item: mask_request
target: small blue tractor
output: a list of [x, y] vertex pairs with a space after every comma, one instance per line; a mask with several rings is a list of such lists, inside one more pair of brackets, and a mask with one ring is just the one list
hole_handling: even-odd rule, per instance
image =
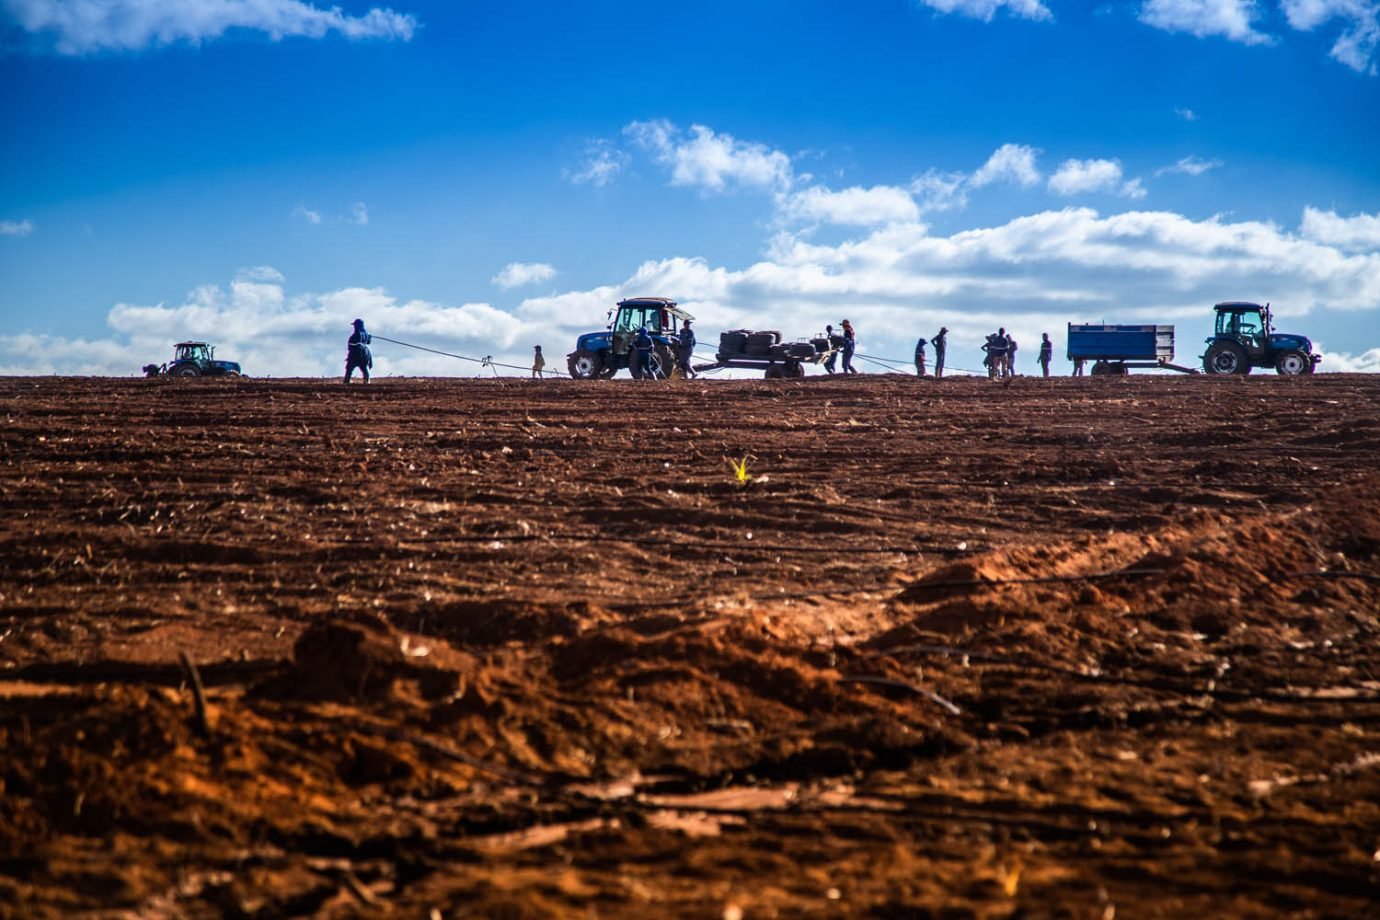
[[1216, 319], [1214, 335], [1206, 340], [1208, 347], [1203, 357], [1205, 372], [1216, 375], [1248, 374], [1252, 368], [1273, 368], [1281, 375], [1312, 374], [1322, 356], [1313, 352], [1310, 340], [1302, 335], [1273, 332], [1269, 303], [1263, 306], [1248, 302], [1223, 302], [1215, 305]]
[[162, 375], [178, 377], [192, 377], [213, 376], [242, 377], [241, 365], [236, 362], [214, 359], [214, 347], [204, 342], [188, 341], [175, 344], [174, 359], [165, 365], [146, 365], [143, 369], [146, 376], [152, 377]]
[[575, 350], [568, 355], [568, 369], [571, 377], [578, 379], [611, 378], [621, 369], [629, 368], [633, 341], [641, 328], [646, 328], [654, 343], [651, 359], [653, 377], [663, 379], [669, 376], [675, 365], [673, 356], [680, 321], [693, 320], [693, 316], [678, 308], [675, 301], [659, 297], [643, 297], [621, 300], [609, 314], [610, 322], [605, 331], [588, 333], [578, 336]]

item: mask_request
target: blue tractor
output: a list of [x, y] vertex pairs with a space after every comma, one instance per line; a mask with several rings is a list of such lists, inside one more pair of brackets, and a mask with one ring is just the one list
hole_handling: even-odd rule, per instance
[[1223, 302], [1215, 305], [1216, 319], [1214, 335], [1206, 340], [1208, 347], [1203, 357], [1206, 373], [1215, 375], [1248, 374], [1252, 368], [1273, 368], [1281, 375], [1312, 374], [1322, 356], [1313, 352], [1310, 340], [1302, 335], [1273, 332], [1269, 303], [1263, 306], [1248, 302]]
[[605, 331], [588, 333], [578, 336], [575, 350], [568, 355], [568, 367], [571, 377], [578, 379], [611, 378], [621, 369], [630, 368], [632, 341], [644, 326], [653, 339], [652, 374], [654, 378], [667, 378], [675, 366], [673, 357], [680, 321], [693, 320], [693, 316], [678, 308], [675, 301], [659, 297], [642, 297], [621, 300], [609, 314], [610, 322]]
[[149, 364], [143, 368], [146, 376], [158, 376], [162, 374], [178, 377], [226, 376], [231, 377], [238, 377], [242, 375], [241, 365], [237, 362], [214, 359], [214, 347], [204, 342], [194, 341], [176, 343], [173, 361], [161, 366]]

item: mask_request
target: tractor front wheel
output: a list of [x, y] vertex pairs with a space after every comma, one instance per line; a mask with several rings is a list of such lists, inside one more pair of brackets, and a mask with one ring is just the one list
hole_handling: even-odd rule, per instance
[[1238, 344], [1231, 342], [1216, 342], [1210, 346], [1204, 359], [1205, 369], [1208, 374], [1218, 375], [1241, 374], [1249, 374], [1250, 367], [1245, 352]]
[[1291, 350], [1283, 353], [1277, 358], [1276, 369], [1278, 374], [1289, 376], [1313, 373], [1313, 363], [1307, 355], [1300, 351]]
[[597, 353], [585, 350], [579, 350], [568, 356], [568, 369], [571, 377], [577, 379], [592, 379], [601, 375], [604, 369], [602, 357]]
[[197, 377], [201, 376], [201, 372], [199, 368], [191, 364], [187, 364], [174, 369], [171, 373], [172, 376], [183, 377]]

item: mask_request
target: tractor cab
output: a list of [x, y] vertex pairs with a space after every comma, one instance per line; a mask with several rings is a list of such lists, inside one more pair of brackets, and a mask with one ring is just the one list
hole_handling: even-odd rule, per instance
[[612, 335], [612, 352], [616, 355], [627, 355], [640, 328], [645, 326], [652, 337], [672, 336], [678, 331], [677, 320], [694, 319], [687, 313], [678, 309], [675, 302], [666, 298], [635, 298], [618, 302], [610, 328]]
[[212, 360], [214, 353], [214, 348], [203, 342], [182, 342], [176, 344], [173, 363], [188, 361], [200, 364], [208, 363]]
[[1228, 302], [1215, 305], [1216, 314], [1215, 337], [1234, 340], [1250, 355], [1262, 355], [1267, 348], [1268, 336], [1271, 330], [1269, 306], [1243, 302]]

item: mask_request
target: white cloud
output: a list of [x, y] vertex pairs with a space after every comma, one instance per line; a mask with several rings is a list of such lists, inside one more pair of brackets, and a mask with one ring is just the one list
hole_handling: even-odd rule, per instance
[[1040, 151], [1030, 146], [1008, 143], [1003, 145], [993, 153], [982, 167], [975, 172], [971, 179], [972, 185], [979, 187], [998, 181], [1008, 181], [1027, 187], [1038, 183], [1042, 177], [1035, 164]]
[[322, 220], [320, 212], [302, 206], [298, 206], [293, 209], [291, 213], [292, 217], [301, 219], [311, 224], [316, 225], [321, 224]]
[[1050, 12], [1039, 0], [918, 0], [922, 5], [932, 8], [942, 13], [957, 13], [989, 22], [998, 10], [1005, 8], [1014, 16], [1035, 20], [1045, 20], [1053, 18]]
[[500, 288], [508, 289], [529, 284], [542, 282], [552, 279], [557, 273], [555, 268], [548, 264], [542, 263], [529, 263], [513, 262], [508, 264], [498, 273], [491, 278], [491, 282]]
[[563, 171], [566, 178], [574, 184], [588, 184], [597, 187], [604, 187], [612, 183], [619, 173], [629, 164], [630, 156], [603, 138], [586, 142], [581, 166], [574, 170], [567, 169]]
[[1273, 41], [1269, 36], [1256, 31], [1251, 24], [1258, 14], [1256, 0], [1147, 0], [1140, 9], [1140, 20], [1149, 25], [1169, 32], [1184, 32], [1198, 37], [1219, 36], [1246, 44], [1264, 44]]
[[1380, 348], [1372, 348], [1359, 355], [1327, 350], [1321, 342], [1314, 342], [1316, 350], [1325, 355], [1324, 363], [1318, 369], [1328, 372], [1366, 373], [1380, 373]]
[[30, 235], [33, 231], [35, 227], [31, 220], [26, 219], [21, 221], [6, 220], [0, 221], [0, 235], [6, 236], [23, 237]]
[[942, 172], [932, 169], [912, 180], [910, 184], [910, 192], [917, 201], [917, 205], [922, 212], [956, 210], [961, 210], [967, 206], [969, 178], [967, 174], [959, 172]]
[[852, 187], [836, 192], [821, 186], [814, 186], [784, 197], [779, 206], [779, 215], [787, 220], [857, 226], [869, 226], [888, 222], [916, 220], [919, 216], [919, 209], [907, 190], [894, 186]]
[[1143, 198], [1146, 194], [1139, 178], [1123, 182], [1123, 171], [1120, 162], [1116, 160], [1097, 159], [1085, 160], [1069, 159], [1064, 162], [1048, 181], [1048, 189], [1055, 194], [1065, 196], [1093, 192], [1102, 192], [1135, 199]]
[[1223, 164], [1220, 159], [1206, 160], [1193, 156], [1189, 156], [1180, 159], [1173, 164], [1159, 169], [1155, 172], [1156, 177], [1175, 174], [1180, 174], [1197, 177], [1213, 169], [1220, 168]]
[[264, 282], [282, 282], [286, 279], [279, 271], [271, 266], [266, 265], [241, 268], [236, 275], [236, 281]]
[[1351, 252], [1380, 252], [1380, 215], [1360, 214], [1350, 218], [1341, 217], [1334, 211], [1324, 211], [1306, 206], [1299, 231], [1304, 238]]
[[702, 125], [692, 125], [687, 134], [666, 120], [632, 122], [623, 131], [637, 146], [650, 152], [658, 163], [671, 169], [671, 184], [718, 192], [733, 186], [786, 191], [795, 181], [790, 157], [761, 143], [741, 141], [728, 134], [720, 134]]
[[1174, 111], [1177, 116], [1186, 121], [1193, 122], [1199, 120], [1199, 116], [1192, 109], [1184, 107], [1175, 107]]
[[1291, 26], [1302, 31], [1310, 31], [1333, 19], [1340, 19], [1344, 24], [1343, 31], [1330, 51], [1333, 58], [1359, 72], [1376, 75], [1375, 57], [1380, 44], [1380, 4], [1372, 0], [1282, 0], [1281, 5]]
[[346, 15], [337, 5], [325, 10], [300, 0], [76, 0], [2, 0], [5, 9], [23, 30], [52, 39], [58, 53], [75, 55], [104, 50], [133, 50], [185, 41], [194, 44], [219, 37], [232, 28], [262, 32], [275, 41], [291, 36], [320, 38], [332, 31], [350, 39], [376, 38], [410, 40], [418, 25], [414, 16], [376, 7], [358, 16]]
[[363, 226], [369, 224], [369, 214], [367, 205], [363, 202], [357, 202], [352, 205], [351, 211], [349, 216], [343, 219], [347, 222], [359, 226]]

